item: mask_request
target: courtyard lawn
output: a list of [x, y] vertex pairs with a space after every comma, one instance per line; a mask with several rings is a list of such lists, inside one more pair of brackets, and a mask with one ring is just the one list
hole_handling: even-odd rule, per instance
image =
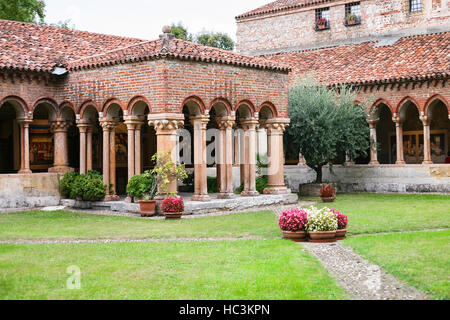
[[[322, 203], [318, 204], [317, 207], [327, 206], [343, 212], [349, 217], [349, 234], [377, 233], [384, 232], [410, 231], [443, 228], [450, 228], [450, 196], [442, 195], [402, 194], [362, 194], [338, 194], [335, 202], [326, 204]], [[300, 197], [301, 200], [320, 201], [320, 198], [311, 198]]]
[[[320, 265], [318, 261], [303, 250], [300, 244], [282, 240], [242, 240], [234, 242], [164, 243], [67, 244], [37, 245], [0, 245], [0, 299], [181, 299], [250, 299], [275, 300], [294, 299], [343, 299], [347, 298], [344, 292]], [[67, 267], [77, 265], [81, 271], [81, 290], [66, 290], [66, 282], [70, 275], [66, 273]]]
[[29, 239], [117, 239], [180, 238], [233, 237], [259, 236], [267, 238], [281, 236], [277, 223], [277, 219], [273, 212], [269, 211], [242, 213], [236, 214], [175, 221], [154, 220], [122, 217], [114, 217], [64, 211], [50, 212], [35, 211], [22, 213], [0, 214], [0, 240]]
[[351, 238], [346, 240], [345, 244], [354, 248], [356, 252], [368, 259], [384, 268], [388, 272], [405, 281], [412, 286], [430, 294], [432, 298], [450, 300], [450, 230], [445, 231], [408, 233], [398, 234], [364, 236]]

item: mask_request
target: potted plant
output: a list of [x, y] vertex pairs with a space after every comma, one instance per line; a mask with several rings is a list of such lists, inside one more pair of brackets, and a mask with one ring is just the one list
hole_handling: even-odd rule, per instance
[[152, 157], [152, 161], [155, 162], [155, 166], [151, 173], [155, 176], [158, 189], [157, 191], [157, 195], [163, 198], [166, 197], [175, 197], [176, 193], [169, 192], [169, 184], [174, 180], [179, 181], [183, 181], [189, 177], [183, 165], [176, 165], [171, 157], [171, 152], [167, 151], [169, 152], [157, 153]]
[[320, 18], [316, 20], [316, 25], [318, 29], [325, 29], [327, 27], [328, 21], [326, 18]]
[[305, 210], [308, 215], [308, 220], [307, 229], [309, 237], [309, 242], [336, 242], [336, 231], [338, 228], [338, 221], [335, 214], [331, 212], [329, 208], [318, 209], [313, 206]]
[[165, 199], [162, 203], [162, 210], [166, 218], [166, 220], [170, 220], [179, 219], [181, 218], [184, 212], [184, 202], [182, 197], [170, 197]]
[[297, 242], [304, 242], [307, 240], [306, 233], [306, 228], [308, 221], [307, 217], [307, 213], [303, 210], [299, 209], [290, 209], [288, 210], [284, 210], [280, 216], [278, 221], [280, 229], [282, 230], [284, 238]]
[[327, 203], [332, 202], [336, 199], [335, 192], [335, 188], [331, 185], [323, 185], [320, 190], [320, 197], [321, 197], [323, 202]]
[[338, 223], [338, 229], [336, 232], [336, 240], [341, 240], [345, 239], [347, 231], [348, 221], [348, 217], [344, 214], [334, 209], [329, 210], [334, 213], [337, 219]]
[[142, 217], [155, 215], [156, 209], [156, 202], [154, 199], [156, 193], [156, 189], [157, 185], [155, 176], [149, 171], [145, 171], [143, 174], [132, 177], [129, 182], [126, 189], [128, 195], [131, 197], [139, 200], [141, 215]]
[[357, 16], [355, 14], [349, 13], [346, 18], [347, 24], [348, 25], [355, 25], [357, 22]]

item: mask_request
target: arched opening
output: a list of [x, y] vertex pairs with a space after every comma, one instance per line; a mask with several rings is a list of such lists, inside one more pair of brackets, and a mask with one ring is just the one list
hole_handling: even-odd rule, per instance
[[[95, 170], [101, 173], [103, 165], [103, 156], [102, 149], [103, 151], [102, 129], [99, 122], [99, 115], [96, 107], [92, 105], [88, 105], [82, 112], [81, 117], [81, 121], [78, 126], [80, 134], [81, 136], [80, 126], [86, 126], [86, 130], [85, 145], [79, 144], [78, 150], [82, 150], [77, 154], [84, 154], [86, 163], [86, 172], [90, 170]], [[81, 168], [80, 160], [80, 156], [78, 162], [78, 167]]]
[[0, 174], [17, 173], [20, 169], [21, 160], [20, 139], [20, 129], [18, 123], [18, 119], [24, 118], [24, 112], [22, 107], [17, 103], [13, 101], [7, 101], [0, 106], [0, 154], [2, 155], [0, 158]]
[[395, 135], [396, 133], [395, 128], [395, 124], [392, 120], [392, 114], [390, 109], [385, 103], [381, 103], [376, 106], [375, 112], [375, 119], [377, 120], [376, 129], [376, 140], [377, 144], [376, 147], [378, 160], [380, 164], [394, 164], [396, 160]]
[[79, 170], [80, 159], [79, 155], [80, 147], [80, 139], [79, 132], [78, 128], [76, 124], [76, 117], [75, 113], [72, 108], [68, 107], [69, 106], [64, 106], [61, 110], [61, 118], [66, 120], [69, 125], [67, 132], [67, 141], [68, 163], [69, 167], [74, 169]]
[[[424, 144], [423, 125], [420, 118], [418, 107], [410, 100], [408, 100], [400, 107], [400, 118], [403, 128], [403, 153], [405, 164], [421, 164], [424, 159]], [[393, 145], [396, 139], [395, 136], [391, 136], [391, 151], [396, 149]], [[391, 158], [395, 159], [396, 155]]]
[[137, 158], [135, 158], [135, 174], [137, 175], [147, 170], [151, 170], [154, 165], [151, 160], [153, 156], [157, 151], [157, 139], [156, 132], [154, 128], [149, 126], [147, 120], [146, 122], [147, 117], [150, 112], [150, 108], [146, 102], [142, 101], [137, 101], [133, 106], [131, 111], [131, 115], [137, 118], [141, 124], [140, 128], [136, 128], [135, 134], [136, 154]]
[[57, 112], [56, 107], [48, 102], [38, 103], [33, 112], [33, 121], [30, 125], [29, 133], [30, 135], [30, 169], [34, 172], [47, 172], [54, 165], [54, 150], [55, 146], [54, 141], [54, 136], [52, 130], [50, 121], [56, 119]]
[[430, 127], [430, 146], [431, 160], [433, 163], [440, 164], [445, 163], [446, 158], [450, 156], [450, 120], [448, 114], [448, 109], [445, 103], [439, 99], [435, 99], [429, 106], [427, 110], [427, 115], [430, 120], [431, 118]]

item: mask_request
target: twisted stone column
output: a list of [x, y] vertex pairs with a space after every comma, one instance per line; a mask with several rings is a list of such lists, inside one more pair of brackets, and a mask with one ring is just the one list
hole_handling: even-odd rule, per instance
[[433, 162], [431, 158], [431, 140], [430, 129], [431, 119], [427, 116], [421, 116], [420, 119], [421, 120], [423, 124], [424, 142], [424, 157], [423, 164], [433, 164]]
[[[178, 139], [177, 130], [184, 126], [184, 115], [182, 114], [162, 113], [164, 114], [149, 114], [148, 116], [149, 126], [153, 126], [155, 129], [157, 137], [157, 152], [160, 153], [170, 152], [171, 154], [172, 160], [175, 164], [177, 161], [177, 143]], [[172, 178], [170, 182], [168, 187], [169, 193], [177, 193], [177, 180]], [[158, 190], [159, 195], [156, 199], [163, 199], [165, 195], [161, 195], [162, 190]]]
[[54, 166], [47, 171], [51, 172], [63, 174], [69, 172], [74, 171], [74, 169], [69, 167], [68, 152], [67, 133], [71, 123], [64, 119], [58, 118], [50, 122], [51, 127], [54, 134]]
[[244, 131], [245, 151], [245, 160], [244, 167], [245, 165], [244, 176], [244, 189], [241, 195], [244, 196], [255, 196], [259, 195], [256, 189], [256, 131], [256, 127], [259, 123], [257, 119], [249, 118], [251, 119], [244, 119], [240, 121], [242, 127]]
[[268, 154], [269, 158], [268, 173], [268, 188], [264, 189], [264, 194], [287, 194], [292, 192], [285, 186], [284, 177], [284, 160], [283, 137], [286, 126], [290, 123], [290, 119], [284, 119], [274, 118], [266, 120], [263, 124], [267, 129], [268, 137]]
[[370, 128], [370, 150], [371, 160], [369, 164], [372, 165], [379, 165], [379, 163], [377, 153], [377, 133], [376, 128], [378, 121], [376, 120], [370, 120], [368, 121]]
[[396, 133], [397, 157], [396, 164], [399, 165], [404, 165], [405, 163], [404, 159], [403, 144], [403, 121], [399, 118], [401, 117], [395, 117], [394, 116], [393, 121], [396, 125]]
[[21, 174], [29, 174], [33, 172], [30, 169], [30, 158], [29, 154], [30, 150], [29, 135], [29, 126], [33, 121], [29, 119], [21, 119], [23, 120], [18, 120], [19, 126], [20, 124], [21, 136], [21, 170], [18, 172]]
[[193, 126], [194, 134], [194, 195], [191, 200], [194, 201], [210, 201], [210, 198], [208, 194], [207, 181], [207, 168], [206, 145], [206, 133], [207, 125], [209, 121], [209, 116], [198, 116], [194, 117], [190, 117], [190, 121]]
[[228, 117], [220, 117], [216, 119], [217, 123], [219, 127], [221, 138], [217, 147], [219, 150], [220, 157], [219, 161], [220, 163], [218, 169], [220, 179], [219, 188], [219, 193], [218, 198], [225, 199], [232, 198], [234, 194], [233, 181], [233, 127], [235, 123], [235, 116], [230, 116]]

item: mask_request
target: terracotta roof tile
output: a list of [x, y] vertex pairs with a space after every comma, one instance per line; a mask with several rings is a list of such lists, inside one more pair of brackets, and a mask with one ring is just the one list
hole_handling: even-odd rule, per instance
[[293, 76], [302, 75], [313, 72], [319, 80], [329, 85], [342, 84], [360, 84], [374, 82], [390, 82], [399, 80], [424, 79], [450, 76], [450, 32], [440, 33], [416, 36], [403, 37], [394, 44], [387, 46], [375, 46], [378, 42], [368, 42], [350, 45], [270, 55], [264, 57], [291, 66], [293, 70]]
[[258, 8], [242, 14], [236, 17], [237, 20], [249, 17], [267, 14], [303, 7], [305, 7], [318, 4], [331, 2], [337, 0], [278, 0]]
[[52, 72], [56, 66], [65, 67], [70, 70], [103, 66], [167, 57], [179, 59], [218, 63], [288, 72], [290, 68], [279, 63], [262, 58], [244, 55], [229, 51], [222, 50], [172, 38], [169, 46], [163, 52], [164, 43], [162, 39], [150, 41], [98, 34], [10, 21], [0, 20], [0, 68], [16, 69], [45, 72]]

